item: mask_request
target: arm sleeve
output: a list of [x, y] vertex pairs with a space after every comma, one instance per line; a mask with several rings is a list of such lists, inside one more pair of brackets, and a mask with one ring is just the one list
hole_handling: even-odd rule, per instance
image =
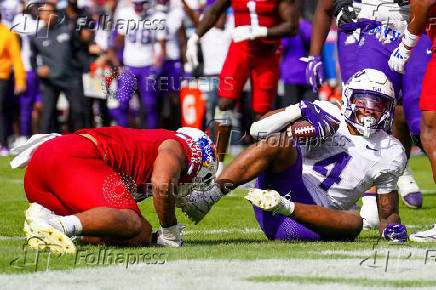
[[15, 86], [19, 85], [24, 86], [26, 83], [26, 79], [25, 81], [26, 75], [24, 65], [21, 58], [21, 50], [18, 36], [14, 34], [12, 34], [10, 41], [9, 53], [10, 53], [12, 64], [14, 69], [15, 85]]

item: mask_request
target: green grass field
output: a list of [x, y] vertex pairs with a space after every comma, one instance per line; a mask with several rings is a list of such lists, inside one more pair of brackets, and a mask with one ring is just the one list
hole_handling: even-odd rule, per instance
[[[15, 289], [25, 287], [26, 281], [33, 284], [33, 288], [47, 288], [45, 282], [54, 272], [60, 281], [67, 280], [77, 286], [93, 286], [98, 289], [119, 288], [123, 279], [136, 280], [131, 282], [133, 288], [141, 288], [141, 275], [145, 275], [154, 282], [164, 284], [177, 277], [173, 288], [181, 289], [196, 286], [200, 288], [262, 288], [270, 285], [287, 288], [293, 285], [308, 287], [393, 287], [436, 287], [436, 279], [434, 275], [436, 268], [436, 244], [407, 242], [401, 246], [378, 240], [378, 231], [363, 231], [355, 242], [272, 242], [267, 240], [259, 228], [249, 203], [242, 198], [245, 190], [236, 190], [219, 202], [199, 225], [194, 225], [178, 210], [179, 223], [186, 224], [183, 248], [164, 248], [160, 247], [136, 248], [95, 247], [77, 244], [80, 255], [49, 256], [46, 252], [39, 253], [39, 261], [35, 262], [36, 252], [23, 247], [25, 242], [23, 233], [24, 211], [28, 206], [23, 187], [24, 170], [12, 170], [9, 166], [10, 158], [0, 158], [0, 285]], [[407, 225], [409, 232], [430, 228], [436, 221], [436, 187], [432, 181], [430, 165], [425, 156], [412, 157], [411, 164], [415, 176], [424, 193], [424, 208], [417, 210], [408, 209], [400, 202], [400, 212], [403, 224]], [[139, 265], [136, 259], [132, 265], [127, 264], [126, 257], [137, 257], [141, 254], [166, 260], [164, 265]], [[151, 222], [155, 231], [159, 228], [152, 202], [149, 198], [140, 204], [144, 217]], [[125, 257], [118, 261], [102, 262], [95, 259], [102, 251]], [[219, 279], [223, 283], [208, 287], [211, 279]], [[378, 251], [378, 260], [374, 261], [374, 248]], [[152, 283], [150, 288], [159, 288]], [[49, 284], [51, 289], [57, 284]]]

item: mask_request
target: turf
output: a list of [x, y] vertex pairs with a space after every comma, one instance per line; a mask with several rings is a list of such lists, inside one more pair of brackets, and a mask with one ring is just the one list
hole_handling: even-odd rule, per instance
[[[179, 211], [177, 212], [179, 223], [187, 225], [183, 248], [148, 247], [145, 252], [153, 258], [149, 260], [143, 260], [144, 264], [161, 259], [168, 261], [181, 260], [241, 260], [274, 259], [284, 260], [295, 259], [323, 259], [332, 260], [337, 259], [366, 258], [366, 252], [375, 246], [391, 246], [387, 241], [378, 241], [378, 231], [363, 231], [355, 242], [287, 242], [268, 241], [260, 230], [249, 203], [242, 198], [245, 190], [235, 190], [231, 195], [224, 198], [213, 208], [208, 216], [198, 225], [194, 225]], [[0, 158], [0, 273], [30, 273], [36, 270], [61, 270], [85, 267], [97, 267], [117, 263], [115, 259], [102, 263], [96, 260], [100, 252], [104, 251], [123, 256], [124, 260], [120, 258], [118, 262], [123, 265], [129, 254], [132, 258], [144, 253], [145, 248], [133, 248], [97, 247], [78, 244], [78, 255], [50, 256], [46, 253], [39, 253], [40, 257], [38, 264], [34, 263], [36, 252], [23, 247], [25, 242], [22, 229], [24, 220], [23, 211], [28, 207], [23, 186], [24, 170], [12, 170], [9, 166], [10, 158]], [[412, 157], [411, 166], [418, 182], [425, 192], [423, 209], [415, 210], [407, 208], [401, 203], [400, 210], [403, 224], [410, 225], [409, 232], [431, 227], [435, 223], [436, 209], [436, 187], [432, 181], [430, 165], [425, 156]], [[329, 283], [332, 278], [318, 277], [277, 276], [269, 277], [250, 277], [251, 281], [288, 281], [319, 284]], [[152, 206], [152, 201], [148, 199], [139, 204], [144, 217], [151, 222], [155, 230], [159, 228], [156, 215]], [[364, 279], [355, 280], [343, 278], [342, 280], [338, 278], [337, 283], [366, 286], [369, 282]], [[429, 248], [433, 245], [408, 242], [401, 246], [415, 248]], [[390, 281], [378, 282], [380, 287], [384, 285], [395, 287], [400, 286]], [[350, 256], [348, 252], [357, 253]], [[422, 286], [428, 286], [426, 281]]]

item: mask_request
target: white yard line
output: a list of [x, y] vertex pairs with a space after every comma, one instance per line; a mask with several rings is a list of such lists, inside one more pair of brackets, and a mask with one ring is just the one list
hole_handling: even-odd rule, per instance
[[197, 234], [215, 234], [234, 233], [240, 233], [244, 234], [251, 233], [262, 233], [262, 230], [258, 228], [246, 228], [244, 229], [222, 229], [202, 230], [184, 230], [183, 233], [184, 235]]
[[[343, 284], [339, 282], [331, 283], [317, 284], [307, 281], [301, 285], [295, 282], [252, 282], [245, 280], [249, 277], [258, 276], [288, 276], [321, 277], [399, 281], [416, 280], [420, 281], [424, 280], [428, 281], [433, 279], [436, 268], [436, 262], [425, 265], [421, 261], [409, 260], [404, 263], [393, 264], [386, 273], [382, 264], [378, 267], [370, 267], [361, 264], [361, 258], [353, 259], [339, 259], [335, 260], [317, 259], [267, 260], [244, 261], [238, 260], [187, 260], [169, 261], [162, 265], [131, 265], [126, 269], [125, 265], [103, 267], [61, 271], [52, 271], [12, 275], [0, 275], [0, 284], [3, 289], [74, 289], [78, 288], [87, 289], [209, 289], [293, 289], [297, 287], [301, 289], [363, 289], [364, 287], [357, 285]], [[394, 289], [391, 287], [385, 287], [382, 289]]]
[[23, 236], [0, 236], [0, 240], [23, 240], [26, 238]]
[[420, 191], [424, 194], [435, 194], [436, 192], [436, 190], [430, 189], [432, 190], [423, 189]]

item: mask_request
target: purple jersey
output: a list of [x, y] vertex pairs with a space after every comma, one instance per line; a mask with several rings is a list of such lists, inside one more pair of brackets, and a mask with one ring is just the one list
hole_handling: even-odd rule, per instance
[[283, 52], [283, 57], [280, 68], [280, 73], [281, 77], [285, 83], [300, 84], [307, 84], [306, 80], [305, 75], [307, 65], [308, 64], [298, 59], [302, 57], [307, 57], [308, 53], [308, 48], [310, 47], [311, 29], [311, 23], [303, 19], [300, 19], [299, 24], [299, 34], [293, 37], [282, 38]]

